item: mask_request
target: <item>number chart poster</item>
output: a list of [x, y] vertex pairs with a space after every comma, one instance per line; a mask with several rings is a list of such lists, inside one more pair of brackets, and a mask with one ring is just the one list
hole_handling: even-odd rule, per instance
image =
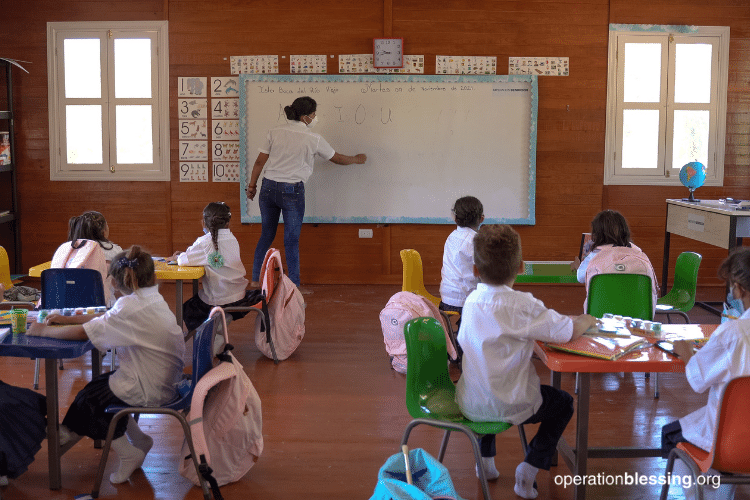
[[348, 155], [367, 154], [365, 165], [340, 166], [316, 157], [312, 175], [305, 186], [306, 196], [305, 223], [393, 223], [454, 224], [450, 210], [456, 198], [468, 195], [476, 196], [483, 203], [486, 223], [535, 224], [537, 77], [528, 75], [240, 75], [239, 161], [240, 165], [240, 198], [243, 223], [260, 222], [258, 196], [250, 201], [245, 193], [252, 167], [269, 130], [288, 123], [283, 109], [298, 97], [308, 95], [316, 100], [319, 123], [313, 128], [339, 153]]

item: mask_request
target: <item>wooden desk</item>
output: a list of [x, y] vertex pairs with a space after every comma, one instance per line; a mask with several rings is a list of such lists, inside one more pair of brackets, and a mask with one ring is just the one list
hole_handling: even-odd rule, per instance
[[516, 283], [578, 283], [576, 272], [570, 268], [571, 261], [524, 261], [524, 272], [516, 276]]
[[732, 209], [730, 205], [724, 204], [716, 200], [704, 200], [699, 203], [684, 202], [676, 199], [666, 199], [667, 207], [661, 287], [661, 296], [667, 294], [667, 283], [669, 272], [669, 259], [670, 235], [674, 234], [726, 249], [730, 252], [737, 246], [742, 245], [742, 237], [750, 237], [750, 211]]
[[[176, 280], [175, 314], [178, 325], [182, 328], [182, 316], [183, 292], [182, 285], [184, 280], [189, 279], [193, 280], [193, 294], [198, 292], [199, 279], [204, 275], [204, 269], [201, 265], [196, 267], [190, 266], [183, 266], [169, 265], [165, 262], [154, 259], [156, 278], [162, 280]], [[34, 277], [41, 277], [42, 271], [50, 268], [51, 261], [29, 268], [29, 276]]]
[[[590, 381], [592, 373], [643, 372], [683, 372], [685, 367], [682, 361], [654, 347], [646, 348], [632, 352], [617, 360], [612, 361], [588, 357], [551, 349], [542, 343], [536, 342], [534, 351], [551, 371], [551, 385], [559, 389], [561, 385], [561, 373], [578, 373], [578, 391], [576, 415], [576, 437], [575, 448], [571, 448], [563, 436], [559, 442], [557, 449], [564, 459], [573, 475], [582, 478], [587, 474], [587, 458], [614, 458], [661, 457], [661, 448], [635, 448], [589, 447], [588, 439], [590, 394]], [[665, 338], [675, 338], [682, 331], [694, 338], [710, 335], [718, 325], [690, 325], [664, 324], [663, 329]], [[586, 492], [585, 485], [574, 485], [574, 499], [584, 500]], [[682, 415], [675, 415], [676, 419]]]
[[61, 454], [58, 425], [59, 419], [59, 407], [57, 363], [59, 359], [77, 358], [90, 350], [92, 354], [92, 378], [99, 375], [100, 371], [99, 353], [90, 341], [74, 341], [37, 337], [28, 337], [23, 334], [14, 336], [9, 334], [0, 344], [0, 356], [32, 358], [43, 358], [45, 362], [45, 371], [46, 391], [49, 488], [58, 491], [61, 487]]

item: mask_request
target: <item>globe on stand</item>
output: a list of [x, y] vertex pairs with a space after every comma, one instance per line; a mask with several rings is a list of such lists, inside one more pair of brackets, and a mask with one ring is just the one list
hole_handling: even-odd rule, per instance
[[682, 201], [693, 202], [700, 202], [700, 200], [694, 198], [693, 192], [704, 184], [706, 177], [706, 170], [704, 165], [697, 161], [693, 161], [686, 164], [682, 167], [679, 174], [679, 178], [682, 184], [689, 189], [690, 194], [689, 198], [683, 198]]

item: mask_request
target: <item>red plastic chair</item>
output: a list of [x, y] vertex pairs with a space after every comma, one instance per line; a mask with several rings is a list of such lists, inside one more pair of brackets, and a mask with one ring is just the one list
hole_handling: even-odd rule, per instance
[[[718, 425], [712, 448], [709, 452], [687, 442], [680, 443], [670, 452], [664, 477], [671, 477], [675, 459], [680, 459], [688, 466], [693, 476], [693, 484], [696, 484], [698, 476], [712, 468], [720, 472], [720, 484], [750, 484], [750, 428], [747, 424], [747, 415], [750, 408], [750, 376], [735, 378], [727, 384], [722, 397]], [[670, 484], [668, 480], [663, 486], [660, 499], [666, 500]], [[704, 500], [703, 488], [697, 488], [697, 499]]]

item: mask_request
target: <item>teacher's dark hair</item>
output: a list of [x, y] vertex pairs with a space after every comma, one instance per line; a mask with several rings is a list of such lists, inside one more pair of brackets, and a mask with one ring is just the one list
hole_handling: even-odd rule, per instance
[[296, 98], [291, 106], [285, 106], [284, 110], [288, 119], [291, 120], [300, 121], [301, 116], [309, 115], [316, 112], [317, 104], [315, 100], [308, 96]]

